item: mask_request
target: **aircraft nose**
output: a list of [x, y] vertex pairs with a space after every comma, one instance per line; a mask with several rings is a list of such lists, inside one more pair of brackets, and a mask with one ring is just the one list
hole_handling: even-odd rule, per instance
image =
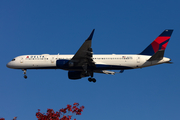
[[10, 62], [5, 65], [9, 68], [12, 68], [12, 63]]

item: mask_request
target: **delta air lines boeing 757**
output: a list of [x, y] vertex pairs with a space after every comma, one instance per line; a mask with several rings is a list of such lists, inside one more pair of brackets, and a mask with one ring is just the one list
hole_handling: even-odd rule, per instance
[[[20, 69], [24, 71], [24, 78], [27, 78], [26, 71], [28, 69], [60, 69], [67, 70], [69, 79], [74, 79], [72, 80], [80, 79], [84, 77], [90, 77], [87, 79], [91, 82], [96, 82], [96, 78], [93, 78], [95, 72], [96, 73], [101, 73], [114, 75], [116, 73], [122, 73], [124, 70], [140, 68], [156, 65], [164, 63], [170, 63], [171, 59], [163, 56], [167, 45], [172, 34], [173, 30], [168, 29], [163, 31], [151, 44], [140, 53], [138, 54], [104, 54], [94, 55], [92, 50], [91, 43], [95, 29], [94, 31], [94, 28], [90, 35], [85, 41], [76, 53], [75, 55], [58, 55], [60, 54], [54, 55], [45, 54], [37, 55], [24, 55], [16, 57], [10, 61], [7, 65], [8, 68], [16, 69]], [[119, 72], [115, 72], [110, 70], [120, 70]]]

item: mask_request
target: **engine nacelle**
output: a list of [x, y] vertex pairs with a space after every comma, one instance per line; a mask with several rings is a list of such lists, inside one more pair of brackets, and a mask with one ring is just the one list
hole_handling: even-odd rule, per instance
[[81, 79], [82, 77], [81, 78], [82, 72], [80, 71], [69, 71], [68, 74], [68, 78], [71, 79]]
[[68, 67], [69, 65], [68, 64], [69, 60], [61, 59], [56, 61], [56, 65], [57, 67], [62, 69]]

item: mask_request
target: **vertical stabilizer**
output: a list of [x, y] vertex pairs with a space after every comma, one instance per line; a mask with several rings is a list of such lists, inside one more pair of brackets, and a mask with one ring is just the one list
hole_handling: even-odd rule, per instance
[[171, 29], [167, 30], [164, 30], [151, 44], [144, 50], [139, 54], [142, 55], [151, 55], [151, 56], [155, 54], [157, 51], [161, 50], [165, 50], [170, 38], [173, 31], [174, 30], [169, 30]]

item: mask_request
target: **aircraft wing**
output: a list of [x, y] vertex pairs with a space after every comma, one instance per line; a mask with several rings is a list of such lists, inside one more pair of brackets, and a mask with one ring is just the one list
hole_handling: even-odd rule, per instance
[[87, 65], [90, 66], [95, 66], [95, 63], [94, 63], [92, 58], [93, 54], [92, 48], [91, 47], [91, 43], [95, 29], [94, 28], [90, 35], [85, 41], [76, 53], [72, 58], [70, 61], [71, 62], [73, 62], [75, 67], [77, 67], [81, 66], [81, 67], [85, 66], [87, 69]]

